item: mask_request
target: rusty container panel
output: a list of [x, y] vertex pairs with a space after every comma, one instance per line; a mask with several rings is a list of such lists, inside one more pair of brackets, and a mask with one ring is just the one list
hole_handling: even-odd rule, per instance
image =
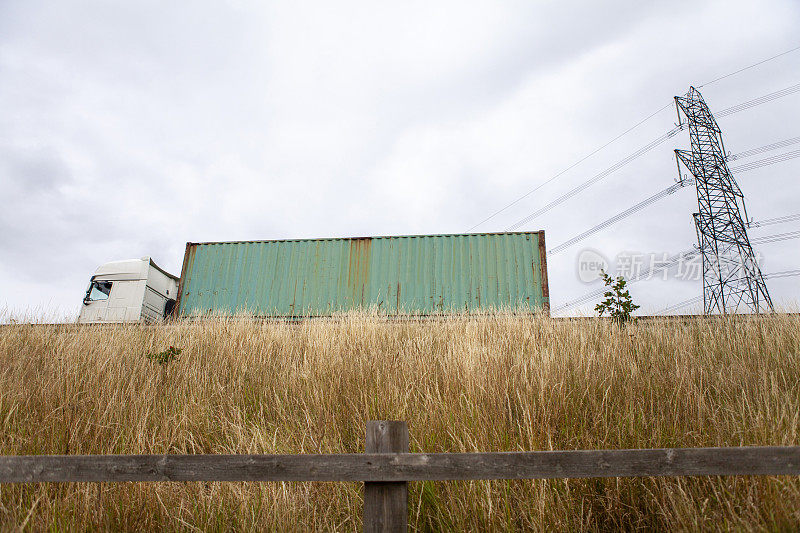
[[381, 237], [204, 243], [187, 243], [180, 283], [177, 309], [180, 316], [244, 313], [267, 317], [327, 316], [340, 311], [372, 307], [387, 315], [404, 314], [427, 315], [514, 307], [549, 312], [549, 303], [543, 232], [516, 232], [510, 233]]

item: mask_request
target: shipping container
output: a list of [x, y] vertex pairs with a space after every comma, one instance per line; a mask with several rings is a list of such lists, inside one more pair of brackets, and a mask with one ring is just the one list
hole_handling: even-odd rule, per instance
[[182, 269], [176, 310], [179, 316], [248, 314], [261, 317], [288, 318], [331, 315], [342, 311], [369, 308], [386, 315], [429, 315], [509, 308], [550, 313], [543, 231], [503, 233], [372, 237], [229, 242], [187, 243]]

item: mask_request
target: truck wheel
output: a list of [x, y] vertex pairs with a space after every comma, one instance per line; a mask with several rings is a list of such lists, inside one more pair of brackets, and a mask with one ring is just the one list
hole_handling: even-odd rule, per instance
[[165, 305], [164, 312], [164, 316], [165, 318], [169, 318], [171, 317], [173, 313], [175, 308], [176, 300], [172, 299], [168, 299]]

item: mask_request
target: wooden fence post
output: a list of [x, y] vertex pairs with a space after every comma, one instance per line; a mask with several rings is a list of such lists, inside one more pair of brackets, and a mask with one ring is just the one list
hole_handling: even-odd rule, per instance
[[[364, 482], [364, 493], [363, 530], [366, 533], [385, 532], [406, 532], [408, 517], [408, 493], [407, 482]], [[368, 421], [366, 427], [366, 438], [365, 453], [407, 453], [409, 449], [409, 434], [406, 422], [400, 421]]]

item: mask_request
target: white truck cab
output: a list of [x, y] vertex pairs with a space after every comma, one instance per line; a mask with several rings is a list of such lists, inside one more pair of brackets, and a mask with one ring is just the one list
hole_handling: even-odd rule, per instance
[[178, 291], [178, 278], [168, 273], [156, 265], [149, 256], [144, 258], [110, 262], [99, 267], [91, 278], [78, 319], [79, 323], [157, 322], [172, 313]]

